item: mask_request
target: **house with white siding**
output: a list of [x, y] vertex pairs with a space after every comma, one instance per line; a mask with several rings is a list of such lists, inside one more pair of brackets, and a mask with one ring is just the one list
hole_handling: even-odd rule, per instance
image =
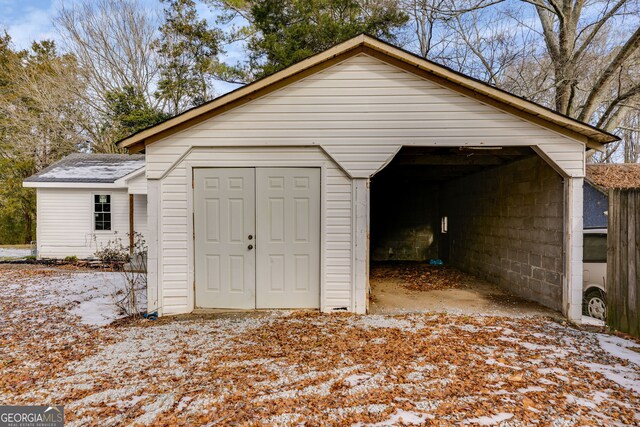
[[582, 194], [586, 150], [598, 150], [617, 137], [423, 59], [364, 34], [120, 141], [118, 146], [146, 155], [149, 310], [164, 315], [190, 312], [198, 308], [260, 309], [298, 308], [365, 313], [368, 307], [370, 264], [379, 260], [423, 260], [433, 257], [509, 289], [513, 293], [560, 311], [573, 321], [580, 321], [582, 290]]
[[23, 181], [24, 187], [36, 188], [37, 208], [37, 254], [39, 258], [64, 258], [70, 256], [81, 258], [92, 258], [97, 250], [116, 238], [120, 238], [125, 246], [130, 244], [130, 237], [136, 232], [144, 236], [147, 232], [147, 194], [144, 155], [110, 154], [92, 154], [76, 153], [68, 156]]

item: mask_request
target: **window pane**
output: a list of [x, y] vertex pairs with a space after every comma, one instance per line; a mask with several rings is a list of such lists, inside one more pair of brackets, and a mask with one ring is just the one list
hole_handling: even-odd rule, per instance
[[110, 195], [94, 195], [94, 227], [96, 231], [111, 230], [111, 216]]
[[583, 262], [606, 262], [607, 256], [607, 234], [584, 234], [584, 243]]

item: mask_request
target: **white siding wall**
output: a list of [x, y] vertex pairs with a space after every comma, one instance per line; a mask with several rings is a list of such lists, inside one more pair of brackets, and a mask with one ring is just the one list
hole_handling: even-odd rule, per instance
[[[323, 276], [321, 305], [325, 311], [340, 306], [356, 310], [355, 284], [363, 279], [354, 277], [354, 227], [352, 187], [349, 178], [368, 178], [385, 165], [401, 146], [523, 146], [538, 146], [567, 176], [584, 176], [584, 144], [575, 141], [459, 94], [366, 55], [359, 55], [251, 102], [149, 145], [146, 150], [147, 176], [150, 190], [159, 192], [149, 196], [151, 210], [158, 209], [157, 260], [150, 268], [150, 305], [155, 308], [156, 290], [152, 284], [157, 281], [157, 306], [163, 314], [192, 311], [193, 303], [193, 258], [192, 249], [189, 165], [226, 167], [277, 166], [300, 166], [308, 162], [325, 162], [327, 174], [323, 187], [323, 202], [327, 209], [325, 216]], [[325, 151], [342, 169], [328, 160]], [[156, 255], [155, 249], [150, 252], [150, 263]], [[361, 258], [366, 255], [361, 244]]]
[[[92, 257], [96, 250], [113, 238], [116, 230], [120, 237], [126, 240], [129, 224], [129, 214], [128, 195], [126, 189], [119, 190], [44, 188], [37, 188], [37, 243], [39, 256], [46, 258], [63, 258], [67, 256], [76, 256], [80, 258]], [[93, 194], [111, 194], [112, 213], [112, 231], [93, 231]]]
[[[147, 204], [147, 198], [146, 194], [134, 194], [134, 230], [137, 232], [142, 234], [145, 239], [148, 235]], [[146, 179], [145, 181], [145, 189], [146, 187]]]
[[143, 171], [141, 174], [127, 181], [128, 190], [129, 194], [147, 194], [147, 182], [146, 177]]
[[192, 146], [320, 145], [354, 177], [370, 177], [403, 145], [445, 146], [484, 145], [488, 146], [527, 145], [539, 146], [571, 176], [584, 176], [584, 144], [570, 139], [457, 93], [366, 55], [358, 55], [256, 100], [150, 145], [147, 150], [147, 177], [158, 178]]
[[325, 215], [321, 220], [323, 224], [321, 266], [322, 309], [328, 311], [341, 306], [353, 311], [351, 224], [352, 217], [351, 202], [351, 180], [319, 147], [292, 147], [288, 148], [248, 147], [240, 148], [194, 149], [160, 181], [160, 218], [158, 280], [162, 285], [159, 294], [161, 314], [188, 312], [193, 309], [193, 240], [191, 230], [190, 194], [192, 190], [191, 185], [190, 167], [324, 167], [324, 173], [321, 177], [322, 196]]

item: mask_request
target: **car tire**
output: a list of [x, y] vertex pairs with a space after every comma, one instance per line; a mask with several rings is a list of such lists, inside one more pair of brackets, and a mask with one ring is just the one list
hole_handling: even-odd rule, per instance
[[590, 289], [585, 295], [583, 302], [583, 314], [600, 320], [606, 320], [607, 311], [606, 300], [606, 294], [601, 290], [596, 288], [594, 289]]

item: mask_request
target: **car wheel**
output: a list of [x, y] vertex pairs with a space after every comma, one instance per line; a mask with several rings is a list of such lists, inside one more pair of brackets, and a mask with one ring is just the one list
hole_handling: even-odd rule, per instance
[[605, 295], [604, 292], [599, 289], [591, 289], [585, 296], [583, 306], [583, 313], [591, 317], [601, 320], [606, 320], [606, 316], [607, 312]]

